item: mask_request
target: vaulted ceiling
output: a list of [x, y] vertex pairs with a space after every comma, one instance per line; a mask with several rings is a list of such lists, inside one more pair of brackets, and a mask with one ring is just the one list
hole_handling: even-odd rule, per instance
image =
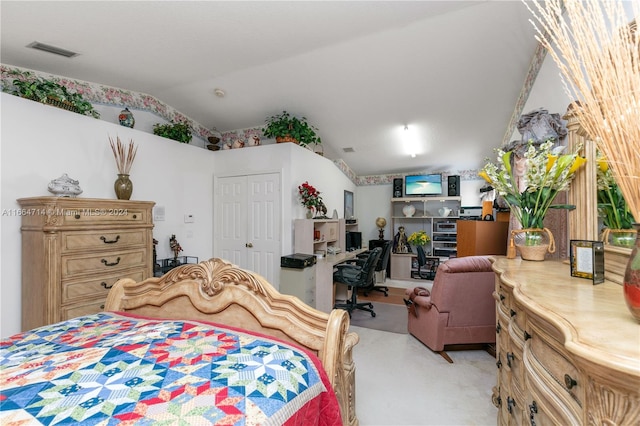
[[[501, 144], [537, 45], [526, 7], [520, 1], [61, 1], [1, 1], [1, 63], [150, 94], [205, 126], [222, 132], [262, 125], [266, 117], [285, 110], [305, 117], [320, 130], [325, 156], [334, 159], [341, 158], [359, 175], [476, 169]], [[35, 41], [80, 53], [71, 59], [25, 47]], [[408, 127], [413, 139], [403, 139], [404, 127]], [[223, 89], [225, 97], [215, 96], [214, 89]]]

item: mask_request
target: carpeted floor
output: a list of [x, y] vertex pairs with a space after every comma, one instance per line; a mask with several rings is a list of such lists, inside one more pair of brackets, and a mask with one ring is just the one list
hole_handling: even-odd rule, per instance
[[407, 334], [407, 309], [403, 302], [402, 305], [376, 302], [372, 302], [376, 316], [372, 317], [370, 313], [366, 311], [358, 310], [353, 311], [351, 317], [351, 325], [366, 328], [403, 334]]

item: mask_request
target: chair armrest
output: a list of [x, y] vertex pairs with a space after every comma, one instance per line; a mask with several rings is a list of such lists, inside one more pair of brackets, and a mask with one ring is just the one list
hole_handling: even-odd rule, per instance
[[431, 296], [417, 296], [413, 299], [413, 303], [418, 306], [419, 306], [428, 310], [433, 306], [434, 306], [431, 300]]
[[342, 269], [361, 269], [360, 266], [359, 266], [355, 264], [345, 263], [341, 263], [333, 266], [339, 270]]

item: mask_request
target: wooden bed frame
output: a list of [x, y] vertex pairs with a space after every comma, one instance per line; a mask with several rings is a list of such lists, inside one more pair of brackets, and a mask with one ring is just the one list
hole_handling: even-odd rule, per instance
[[350, 322], [346, 311], [336, 309], [327, 314], [310, 307], [293, 296], [281, 294], [262, 277], [218, 258], [214, 258], [197, 264], [183, 265], [170, 271], [161, 278], [150, 278], [138, 283], [130, 279], [121, 279], [110, 289], [105, 306], [105, 311], [125, 312], [156, 318], [202, 320], [225, 324], [269, 335], [295, 344], [310, 350], [318, 356], [329, 378], [338, 400], [344, 425], [355, 426], [358, 422], [355, 411], [355, 367], [352, 356], [352, 350], [359, 340], [358, 334], [348, 331]]

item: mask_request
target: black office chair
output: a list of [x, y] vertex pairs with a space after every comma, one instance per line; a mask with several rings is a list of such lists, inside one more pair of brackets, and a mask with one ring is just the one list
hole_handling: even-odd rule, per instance
[[[431, 280], [435, 279], [435, 275], [439, 264], [439, 258], [431, 257], [427, 259], [423, 246], [417, 246], [417, 252], [418, 266], [418, 270], [412, 273], [412, 278]], [[426, 270], [422, 270], [423, 267]]]
[[390, 259], [390, 255], [393, 241], [389, 240], [384, 242], [382, 246], [382, 252], [380, 257], [376, 266], [374, 275], [372, 278], [371, 286], [364, 289], [364, 295], [368, 296], [369, 292], [374, 291], [378, 291], [384, 293], [384, 297], [388, 297], [389, 288], [384, 285], [376, 285], [376, 274], [381, 272], [386, 279], [386, 270]]
[[333, 275], [334, 282], [345, 284], [351, 292], [351, 298], [345, 303], [335, 304], [334, 308], [347, 310], [350, 317], [353, 310], [358, 309], [370, 312], [372, 317], [376, 316], [372, 304], [368, 302], [358, 303], [357, 298], [358, 289], [369, 287], [374, 274], [377, 263], [382, 252], [382, 248], [378, 247], [369, 251], [366, 259], [355, 259], [354, 263], [345, 263], [336, 265], [336, 270]]

